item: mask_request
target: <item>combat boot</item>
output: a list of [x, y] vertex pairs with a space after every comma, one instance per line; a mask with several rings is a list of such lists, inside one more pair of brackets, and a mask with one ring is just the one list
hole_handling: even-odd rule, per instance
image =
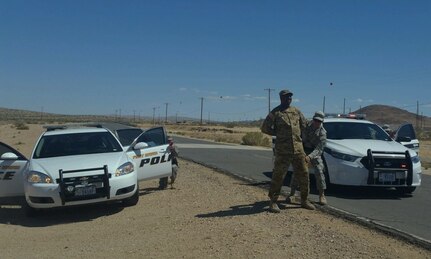
[[325, 198], [324, 190], [320, 190], [319, 193], [319, 203], [322, 205], [326, 205], [327, 203], [326, 196]]
[[291, 188], [291, 190], [289, 194], [286, 199], [286, 202], [289, 204], [295, 203], [295, 189], [293, 188]]
[[276, 202], [271, 200], [270, 203], [269, 207], [269, 211], [273, 213], [280, 213], [281, 211]]
[[305, 199], [306, 200], [302, 200], [301, 203], [301, 207], [309, 210], [315, 210], [315, 206], [309, 201]]
[[297, 200], [295, 195], [288, 195], [290, 196], [286, 197], [286, 203], [291, 204], [293, 204], [297, 203]]

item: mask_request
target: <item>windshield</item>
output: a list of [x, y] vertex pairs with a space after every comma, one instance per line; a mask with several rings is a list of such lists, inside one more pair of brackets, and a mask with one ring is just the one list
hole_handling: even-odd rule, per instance
[[116, 152], [121, 152], [122, 148], [113, 135], [108, 132], [93, 132], [89, 133], [63, 134], [57, 135], [43, 136], [36, 147], [33, 158], [44, 158], [77, 155], [90, 154]]
[[374, 124], [363, 123], [351, 122], [325, 122], [324, 127], [327, 132], [327, 138], [336, 140], [345, 139], [369, 139], [374, 140], [393, 141], [388, 134], [378, 126]]

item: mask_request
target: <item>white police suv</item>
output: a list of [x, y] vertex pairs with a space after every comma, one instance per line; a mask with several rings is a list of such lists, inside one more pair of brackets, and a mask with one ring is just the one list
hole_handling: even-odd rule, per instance
[[369, 121], [347, 118], [326, 118], [323, 125], [327, 132], [327, 142], [323, 156], [325, 165], [325, 173], [327, 184], [359, 186], [394, 187], [401, 193], [412, 193], [421, 183], [421, 173], [422, 175], [421, 163], [418, 154], [413, 150], [392, 139], [381, 127]]
[[29, 216], [40, 209], [112, 201], [122, 201], [124, 205], [135, 205], [139, 199], [139, 192], [138, 181], [163, 177], [171, 175], [171, 159], [166, 138], [165, 128], [160, 127], [147, 130], [140, 135], [125, 149], [109, 129], [94, 127], [66, 127], [50, 127], [40, 136], [29, 160], [11, 147], [0, 142], [0, 197], [7, 197], [25, 195], [26, 203], [25, 209]]

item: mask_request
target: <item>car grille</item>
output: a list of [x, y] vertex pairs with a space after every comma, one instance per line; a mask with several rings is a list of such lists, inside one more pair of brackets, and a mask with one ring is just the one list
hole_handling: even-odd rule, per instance
[[[60, 187], [60, 195], [63, 206], [67, 202], [92, 199], [101, 198], [105, 197], [109, 199], [110, 197], [110, 190], [109, 179], [111, 176], [108, 172], [107, 165], [99, 168], [92, 168], [75, 170], [65, 171], [60, 169], [59, 174], [60, 178], [56, 180]], [[89, 172], [94, 170], [94, 174], [90, 175], [83, 175], [82, 172]]]
[[368, 178], [367, 183], [370, 185], [404, 186], [411, 186], [413, 177], [412, 167], [413, 168], [412, 162], [409, 151], [403, 152], [389, 152], [373, 151], [369, 148], [367, 151], [367, 156], [362, 158], [361, 162], [368, 171]]

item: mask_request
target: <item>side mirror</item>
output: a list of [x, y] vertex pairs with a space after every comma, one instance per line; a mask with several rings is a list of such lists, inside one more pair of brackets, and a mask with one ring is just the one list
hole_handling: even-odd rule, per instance
[[19, 157], [15, 154], [11, 152], [8, 152], [4, 153], [2, 156], [1, 154], [1, 159], [4, 160], [17, 160], [18, 158]]
[[397, 138], [397, 142], [410, 142], [411, 140], [411, 138], [406, 136], [402, 136]]
[[139, 142], [135, 144], [133, 148], [134, 150], [138, 150], [143, 149], [149, 146], [147, 143], [143, 142]]

